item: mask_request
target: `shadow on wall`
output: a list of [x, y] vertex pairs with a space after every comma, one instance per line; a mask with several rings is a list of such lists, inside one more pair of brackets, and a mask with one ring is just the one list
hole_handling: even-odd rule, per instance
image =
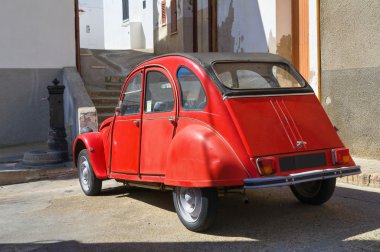
[[218, 2], [218, 50], [221, 52], [268, 52], [269, 48], [267, 42], [264, 26], [258, 0], [249, 1], [245, 2], [233, 0]]
[[137, 36], [131, 36], [131, 42], [130, 40], [131, 48], [132, 49], [139, 49], [146, 48], [146, 38], [142, 22], [131, 22], [130, 25], [130, 35], [134, 34]]

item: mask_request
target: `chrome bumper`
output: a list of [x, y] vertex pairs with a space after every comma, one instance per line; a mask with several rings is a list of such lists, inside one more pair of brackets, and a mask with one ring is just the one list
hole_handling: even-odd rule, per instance
[[270, 187], [284, 186], [313, 181], [334, 178], [353, 175], [362, 173], [361, 172], [360, 166], [353, 166], [349, 167], [335, 168], [331, 169], [317, 170], [307, 172], [297, 173], [291, 174], [287, 176], [268, 177], [262, 178], [249, 178], [244, 180], [244, 189], [254, 189]]

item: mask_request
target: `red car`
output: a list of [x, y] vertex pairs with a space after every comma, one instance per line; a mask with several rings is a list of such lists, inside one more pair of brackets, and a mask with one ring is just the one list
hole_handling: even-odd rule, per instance
[[175, 54], [165, 55], [146, 61], [135, 68], [126, 79], [114, 117], [105, 120], [98, 132], [87, 132], [78, 136], [73, 146], [74, 161], [79, 170], [79, 180], [85, 195], [96, 195], [101, 192], [102, 180], [113, 179], [131, 186], [138, 186], [173, 191], [174, 205], [180, 220], [190, 230], [203, 231], [213, 223], [217, 212], [218, 190], [251, 189], [289, 185], [296, 198], [305, 203], [319, 205], [329, 200], [335, 190], [336, 178], [360, 173], [360, 167], [356, 166], [349, 153], [340, 139], [312, 89], [296, 70], [283, 58], [270, 54], [242, 54], [207, 53], [203, 54]]

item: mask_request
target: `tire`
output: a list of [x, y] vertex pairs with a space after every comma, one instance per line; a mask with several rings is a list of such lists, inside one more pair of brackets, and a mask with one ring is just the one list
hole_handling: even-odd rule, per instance
[[336, 178], [329, 179], [316, 181], [315, 181], [292, 185], [290, 187], [294, 195], [300, 202], [313, 205], [320, 205], [328, 201], [332, 196], [334, 192], [336, 185]]
[[79, 153], [77, 161], [79, 180], [82, 190], [86, 196], [95, 196], [100, 194], [102, 185], [102, 180], [99, 179], [95, 176], [86, 148]]
[[218, 198], [218, 194], [216, 188], [198, 188], [180, 187], [176, 187], [173, 191], [173, 200], [176, 211], [179, 218], [183, 225], [188, 229], [192, 231], [199, 232], [207, 230], [214, 222], [216, 217], [217, 212]]

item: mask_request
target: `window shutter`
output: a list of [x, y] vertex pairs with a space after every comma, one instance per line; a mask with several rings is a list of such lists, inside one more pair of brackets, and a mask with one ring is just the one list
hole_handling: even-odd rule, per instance
[[171, 33], [173, 33], [177, 32], [177, 0], [171, 0]]
[[166, 0], [161, 0], [161, 11], [162, 25], [166, 25]]

